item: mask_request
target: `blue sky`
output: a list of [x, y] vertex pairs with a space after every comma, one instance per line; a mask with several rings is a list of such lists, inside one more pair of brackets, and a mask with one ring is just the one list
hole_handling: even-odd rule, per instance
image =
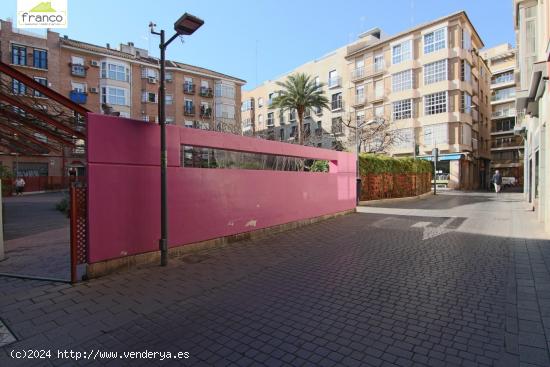
[[[303, 63], [323, 55], [355, 39], [359, 33], [373, 27], [379, 27], [391, 35], [421, 23], [461, 10], [466, 11], [487, 47], [507, 42], [514, 44], [512, 13], [512, 0], [342, 0], [338, 1], [318, 0], [236, 0], [230, 1], [216, 0], [68, 0], [68, 12], [69, 29], [59, 29], [60, 33], [79, 40], [102, 45], [109, 43], [113, 46], [133, 40], [136, 46], [151, 50], [151, 54], [158, 55], [158, 39], [148, 34], [147, 24], [152, 21], [169, 32], [178, 16], [187, 11], [205, 20], [205, 25], [182, 43], [176, 40], [169, 48], [167, 54], [168, 58], [208, 68], [247, 80], [245, 89], [289, 71]], [[16, 17], [16, 0], [1, 0], [0, 18]]]

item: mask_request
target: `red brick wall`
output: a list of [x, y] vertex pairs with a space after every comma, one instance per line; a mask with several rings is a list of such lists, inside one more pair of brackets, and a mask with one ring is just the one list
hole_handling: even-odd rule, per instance
[[422, 173], [416, 174], [412, 173], [404, 174], [387, 174], [371, 174], [362, 177], [362, 188], [360, 200], [363, 201], [390, 198], [396, 198], [414, 196], [431, 191], [431, 173]]

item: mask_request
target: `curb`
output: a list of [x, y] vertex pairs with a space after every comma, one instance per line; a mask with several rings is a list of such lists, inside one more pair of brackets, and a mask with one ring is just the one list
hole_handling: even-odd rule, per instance
[[376, 200], [360, 201], [358, 206], [368, 206], [371, 204], [375, 204], [388, 202], [393, 202], [408, 201], [416, 199], [423, 199], [429, 196], [433, 196], [433, 191], [430, 191], [423, 194], [415, 196], [396, 198], [380, 199]]

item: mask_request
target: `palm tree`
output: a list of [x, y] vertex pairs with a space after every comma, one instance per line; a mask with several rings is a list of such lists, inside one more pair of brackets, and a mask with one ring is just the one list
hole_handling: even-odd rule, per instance
[[273, 100], [270, 109], [280, 108], [281, 112], [295, 110], [298, 116], [298, 140], [301, 146], [304, 142], [303, 119], [305, 112], [314, 108], [320, 109], [325, 108], [329, 108], [329, 102], [327, 98], [324, 94], [323, 88], [324, 84], [322, 83], [317, 84], [316, 81], [304, 73], [297, 73], [289, 76], [285, 82], [276, 82], [282, 89], [278, 91], [278, 95]]

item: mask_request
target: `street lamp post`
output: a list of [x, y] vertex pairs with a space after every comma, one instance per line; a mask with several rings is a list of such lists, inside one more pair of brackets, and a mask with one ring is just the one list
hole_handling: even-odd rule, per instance
[[160, 51], [160, 73], [159, 96], [158, 110], [160, 130], [160, 151], [161, 197], [161, 237], [159, 241], [159, 247], [161, 254], [161, 266], [166, 266], [168, 262], [168, 220], [167, 197], [167, 158], [166, 135], [165, 106], [165, 50], [172, 41], [179, 36], [184, 35], [191, 35], [204, 24], [204, 21], [192, 15], [186, 13], [174, 23], [174, 30], [177, 32], [165, 42], [165, 31], [156, 32], [153, 28], [157, 25], [150, 23], [149, 25], [151, 33], [160, 36], [160, 41], [159, 45]]

